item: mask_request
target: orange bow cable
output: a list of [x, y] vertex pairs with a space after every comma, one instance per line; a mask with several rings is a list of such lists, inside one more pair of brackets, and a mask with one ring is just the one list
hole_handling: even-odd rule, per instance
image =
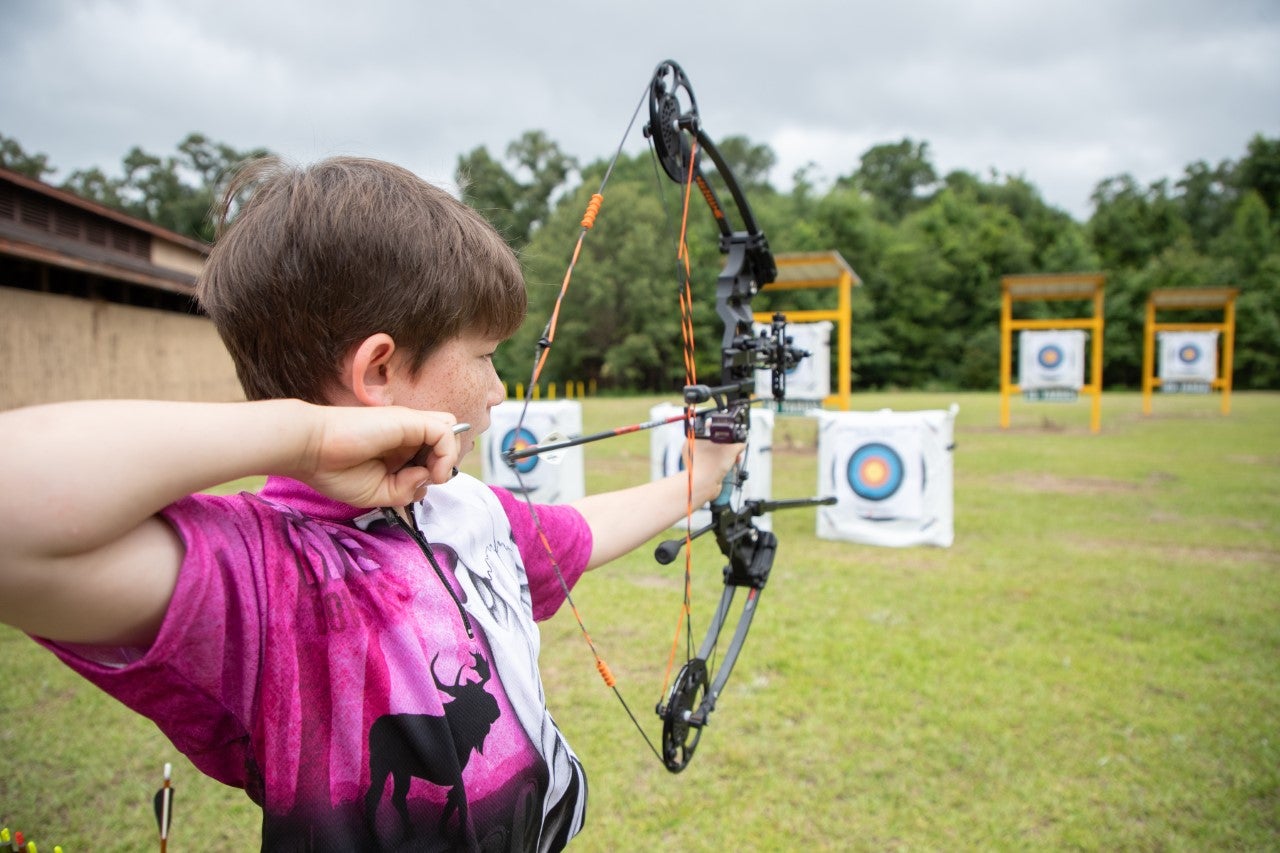
[[[662, 695], [666, 695], [669, 688], [682, 633], [686, 640], [686, 646], [692, 642], [692, 540], [694, 505], [693, 489], [694, 485], [695, 421], [695, 404], [686, 403], [685, 433], [688, 461], [686, 467], [686, 504], [684, 589], [682, 604], [670, 648], [663, 682]], [[692, 271], [687, 242], [688, 218], [696, 165], [697, 143], [696, 137], [691, 143], [688, 176], [683, 186], [682, 210], [677, 253], [683, 280], [680, 287], [681, 326], [686, 378], [685, 385], [697, 385], [696, 355], [691, 278]], [[690, 650], [686, 647], [686, 658]]]
[[531, 394], [532, 387], [537, 384], [555, 338], [561, 308], [579, 258], [587, 232], [592, 229], [603, 202], [603, 196], [600, 191], [591, 196], [580, 224], [581, 228], [549, 320], [539, 344], [539, 353], [528, 388]]
[[584, 242], [587, 232], [592, 229], [603, 202], [603, 192], [621, 155], [626, 142], [645, 102], [649, 90], [646, 86], [623, 135], [606, 169], [596, 193], [591, 196], [581, 221], [579, 234], [549, 321], [539, 342], [539, 351], [526, 392], [525, 405], [519, 420], [519, 426], [523, 423], [534, 388], [537, 384], [553, 343], [563, 298], [566, 294]]
[[684, 185], [681, 222], [678, 238], [678, 257], [683, 273], [683, 280], [680, 293], [682, 336], [686, 373], [686, 385], [697, 384], [697, 373], [695, 355], [695, 338], [691, 279], [692, 275], [691, 262], [688, 250], [687, 237], [690, 201], [696, 165], [697, 143], [696, 137], [691, 143], [689, 175]]
[[616, 679], [607, 663], [599, 652], [574, 601], [558, 561], [530, 496], [531, 491], [524, 486], [523, 479], [518, 469], [513, 469], [525, 497], [540, 540], [550, 561], [565, 598], [593, 657], [598, 671], [606, 686], [611, 689], [638, 731], [655, 756], [663, 762], [663, 756], [640, 724], [634, 713], [618, 688]]

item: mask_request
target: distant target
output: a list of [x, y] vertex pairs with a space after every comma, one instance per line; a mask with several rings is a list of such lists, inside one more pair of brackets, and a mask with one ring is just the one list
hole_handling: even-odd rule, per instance
[[683, 439], [678, 441], [674, 440], [667, 443], [663, 450], [663, 474], [668, 475], [683, 472], [685, 468], [683, 452], [687, 444]]
[[1201, 357], [1201, 350], [1195, 343], [1184, 343], [1178, 350], [1177, 355], [1180, 362], [1188, 365], [1197, 363]]
[[1063, 363], [1064, 355], [1062, 348], [1056, 344], [1048, 344], [1041, 348], [1037, 355], [1037, 360], [1040, 365], [1047, 369], [1056, 369]]
[[[501, 449], [504, 454], [509, 451], [520, 451], [536, 445], [538, 440], [527, 428], [517, 427], [507, 432], [501, 441]], [[523, 475], [532, 471], [538, 465], [539, 459], [537, 455], [516, 462], [514, 469]]]
[[882, 501], [896, 493], [903, 483], [904, 469], [901, 457], [894, 449], [883, 443], [873, 442], [862, 446], [852, 454], [848, 463], [846, 475], [850, 486], [856, 495], [866, 500]]

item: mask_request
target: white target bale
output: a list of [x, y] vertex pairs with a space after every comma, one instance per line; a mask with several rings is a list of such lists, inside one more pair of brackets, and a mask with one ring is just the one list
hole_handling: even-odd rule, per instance
[[584, 456], [582, 446], [570, 448], [551, 456], [534, 456], [517, 462], [514, 468], [508, 465], [502, 454], [509, 449], [521, 449], [546, 442], [548, 436], [577, 437], [582, 431], [582, 407], [579, 401], [531, 401], [522, 425], [519, 420], [525, 403], [516, 401], [505, 401], [491, 409], [491, 427], [482, 436], [482, 479], [487, 483], [505, 488], [519, 495], [528, 494], [533, 501], [540, 503], [565, 503], [585, 496]]
[[1168, 331], [1158, 333], [1159, 345], [1158, 368], [1162, 392], [1208, 392], [1218, 373], [1218, 331]]
[[893, 547], [924, 545], [950, 547], [954, 538], [953, 507], [953, 435], [958, 406], [952, 405], [948, 410], [855, 412], [818, 412], [818, 495], [837, 497], [837, 504], [817, 507], [817, 536], [822, 538]]
[[1044, 331], [1022, 331], [1019, 336], [1019, 386], [1022, 392], [1062, 391], [1076, 393], [1084, 386], [1085, 355], [1084, 351], [1087, 333], [1082, 330], [1048, 330]]
[[[793, 345], [810, 353], [791, 369], [785, 372], [785, 387], [786, 397], [789, 401], [822, 403], [831, 393], [830, 365], [831, 359], [830, 337], [833, 325], [829, 320], [820, 322], [788, 324], [786, 328], [786, 336], [792, 338]], [[771, 397], [772, 389], [772, 371], [760, 370], [755, 372], [756, 395], [763, 398]], [[756, 333], [770, 328], [767, 324], [755, 324]]]

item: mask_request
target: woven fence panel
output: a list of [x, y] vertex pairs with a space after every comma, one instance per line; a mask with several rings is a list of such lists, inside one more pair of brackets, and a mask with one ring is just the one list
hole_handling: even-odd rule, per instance
[[231, 359], [210, 322], [205, 318], [99, 301], [0, 287], [0, 409], [73, 399], [118, 398], [206, 401], [244, 400]]

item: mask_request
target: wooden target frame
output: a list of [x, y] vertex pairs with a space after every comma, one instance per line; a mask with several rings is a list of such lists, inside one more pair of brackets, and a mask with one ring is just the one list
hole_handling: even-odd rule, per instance
[[[1100, 433], [1103, 353], [1105, 275], [1098, 273], [1066, 273], [1058, 274], [1002, 276], [1000, 378], [1000, 428], [1007, 429], [1010, 424], [1010, 397], [1021, 392], [1020, 386], [1012, 381], [1012, 339], [1014, 331], [1080, 329], [1090, 333], [1089, 381], [1080, 388], [1079, 393], [1092, 397], [1090, 425], [1093, 433]], [[1034, 301], [1086, 301], [1092, 304], [1092, 315], [1078, 318], [1016, 319], [1014, 315], [1014, 303]]]
[[[1221, 414], [1230, 415], [1235, 329], [1235, 302], [1239, 292], [1238, 288], [1220, 287], [1201, 287], [1197, 288], [1158, 288], [1151, 291], [1146, 302], [1144, 332], [1142, 392], [1142, 412], [1145, 417], [1151, 415], [1153, 391], [1164, 383], [1156, 374], [1155, 343], [1158, 331], [1217, 331], [1220, 335], [1220, 355], [1217, 366], [1217, 375], [1210, 383], [1211, 390], [1221, 390]], [[1159, 322], [1158, 312], [1178, 310], [1215, 310], [1222, 310], [1222, 320], [1218, 322]]]

